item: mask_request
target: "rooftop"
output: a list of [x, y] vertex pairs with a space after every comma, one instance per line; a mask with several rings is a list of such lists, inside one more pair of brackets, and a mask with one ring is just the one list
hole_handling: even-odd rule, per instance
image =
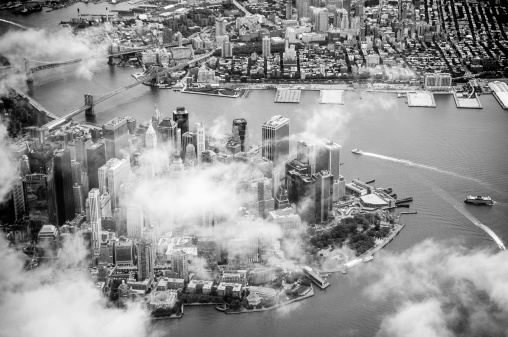
[[275, 115], [277, 116], [274, 116], [268, 121], [263, 124], [263, 126], [278, 127], [289, 123], [289, 119], [280, 115]]

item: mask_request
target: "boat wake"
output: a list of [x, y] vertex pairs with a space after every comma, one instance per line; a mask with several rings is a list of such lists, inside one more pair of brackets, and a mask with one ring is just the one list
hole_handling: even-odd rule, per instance
[[11, 24], [20, 28], [25, 29], [29, 29], [29, 27], [25, 26], [22, 25], [14, 22], [3, 19], [0, 19], [0, 22], [4, 22], [10, 24]]
[[462, 203], [461, 203], [456, 200], [442, 189], [436, 186], [433, 183], [429, 182], [433, 191], [446, 201], [452, 205], [453, 205], [455, 209], [469, 220], [476, 226], [483, 230], [491, 237], [501, 250], [505, 250], [505, 246], [502, 240], [496, 235], [494, 231], [487, 226], [482, 223], [465, 208]]
[[409, 160], [396, 158], [388, 156], [367, 152], [363, 152], [363, 155], [377, 158], [398, 163], [401, 163], [406, 165], [425, 169], [440, 173], [445, 174], [464, 179], [476, 182], [483, 185], [484, 183], [474, 178], [466, 176], [453, 172], [441, 169], [436, 167], [418, 163], [413, 162]]

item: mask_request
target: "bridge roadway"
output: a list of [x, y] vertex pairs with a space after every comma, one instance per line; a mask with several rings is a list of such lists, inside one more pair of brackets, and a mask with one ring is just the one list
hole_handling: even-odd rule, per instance
[[25, 99], [27, 99], [33, 107], [40, 111], [41, 111], [45, 112], [48, 117], [53, 119], [57, 119], [61, 117], [54, 114], [45, 108], [39, 103], [30, 96], [24, 93], [19, 89], [15, 87], [11, 86], [10, 88], [16, 92], [19, 95]]
[[[98, 104], [120, 93], [136, 86], [148, 80], [150, 80], [156, 76], [156, 74], [149, 73], [148, 75], [138, 78], [136, 82], [123, 87], [117, 89], [109, 93], [94, 100], [94, 105]], [[85, 105], [61, 117], [59, 117], [43, 126], [50, 130], [64, 123], [68, 120], [91, 107], [87, 105]], [[201, 61], [209, 57], [214, 53], [216, 49], [215, 49], [199, 57], [189, 61], [164, 70], [167, 73], [173, 72], [184, 68], [185, 67]]]
[[244, 7], [235, 0], [232, 1], [235, 6], [243, 12], [247, 16], [251, 15], [251, 13], [244, 8], [246, 7]]

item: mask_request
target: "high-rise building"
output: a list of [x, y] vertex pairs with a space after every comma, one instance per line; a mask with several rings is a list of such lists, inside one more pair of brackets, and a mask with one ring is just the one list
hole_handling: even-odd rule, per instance
[[58, 206], [57, 211], [57, 226], [61, 226], [68, 220], [72, 220], [75, 214], [74, 209], [74, 197], [72, 179], [72, 175], [70, 153], [69, 149], [60, 149], [55, 152], [54, 159], [54, 176], [56, 197], [56, 201]]
[[101, 221], [101, 210], [100, 193], [98, 188], [92, 188], [88, 195], [88, 211], [90, 219], [89, 221], [91, 226], [92, 232], [92, 249], [95, 257], [99, 256], [100, 252], [101, 232], [102, 232]]
[[85, 211], [85, 194], [83, 190], [83, 186], [82, 185], [74, 184], [73, 188], [74, 200], [74, 212], [77, 213], [81, 213]]
[[299, 19], [303, 18], [304, 17], [309, 17], [309, 0], [297, 0], [298, 18]]
[[313, 16], [314, 28], [315, 32], [320, 33], [327, 32], [328, 30], [329, 25], [328, 10], [327, 8], [314, 8], [313, 11]]
[[276, 115], [262, 125], [262, 156], [272, 161], [275, 168], [289, 159], [289, 119], [279, 115]]
[[272, 196], [272, 180], [268, 178], [265, 178], [261, 172], [257, 170], [255, 170], [247, 186], [247, 194], [248, 192], [247, 200], [250, 211], [257, 216], [263, 218], [267, 216], [268, 212], [274, 209], [274, 200]]
[[232, 129], [232, 139], [236, 142], [240, 143], [240, 151], [243, 152], [247, 152], [249, 148], [249, 135], [247, 126], [247, 122], [245, 119], [241, 118], [242, 119], [235, 119], [233, 120]]
[[185, 164], [188, 166], [194, 166], [196, 163], [196, 152], [195, 148], [193, 144], [188, 144], [185, 151]]
[[202, 160], [203, 152], [204, 151], [206, 150], [205, 145], [205, 135], [204, 126], [200, 123], [196, 123], [195, 126], [195, 131], [197, 135], [197, 164], [200, 165], [202, 164]]
[[291, 20], [292, 18], [292, 0], [288, 0], [286, 4], [286, 18], [287, 20]]
[[116, 117], [102, 126], [102, 130], [105, 141], [105, 152], [106, 160], [113, 158], [121, 158], [123, 157], [121, 152], [127, 148], [128, 148], [128, 137], [129, 131], [127, 123], [127, 119], [124, 117]]
[[60, 234], [58, 229], [53, 225], [44, 225], [40, 230], [37, 238], [39, 251], [39, 255], [43, 257], [49, 258], [53, 258], [58, 256], [58, 251], [60, 247]]
[[177, 128], [181, 130], [180, 131], [181, 135], [182, 135], [189, 131], [189, 114], [185, 108], [186, 107], [177, 107], [173, 112], [173, 119], [177, 124]]
[[232, 57], [233, 55], [233, 46], [231, 42], [225, 40], [225, 41], [222, 42], [221, 49], [221, 57], [227, 58], [228, 57]]
[[100, 185], [103, 184], [103, 189], [101, 189], [101, 193], [108, 192], [111, 198], [111, 206], [113, 210], [119, 206], [119, 194], [120, 186], [128, 180], [130, 169], [129, 161], [125, 159], [121, 159], [113, 158], [106, 163], [101, 169], [105, 168], [104, 182], [100, 183]]
[[193, 144], [196, 151], [197, 147], [197, 135], [195, 132], [189, 131], [182, 135], [182, 150], [183, 148], [182, 154], [185, 159], [185, 157], [188, 143], [189, 144]]
[[86, 149], [87, 157], [87, 162], [88, 188], [91, 189], [95, 188], [99, 188], [98, 169], [106, 163], [105, 147], [103, 143], [96, 143]]
[[[154, 112], [153, 112], [151, 120], [152, 125], [154, 129], [157, 132], [159, 124], [160, 124], [161, 120], [161, 114], [156, 104], [155, 105]], [[158, 133], [157, 134], [158, 136]]]
[[160, 140], [161, 143], [171, 143], [172, 147], [176, 145], [176, 135], [177, 123], [174, 121], [169, 117], [165, 117], [160, 123], [158, 127], [158, 133]]
[[316, 222], [319, 223], [327, 220], [329, 212], [332, 210], [332, 196], [333, 176], [327, 171], [324, 170], [319, 172], [315, 175], [316, 179], [316, 195], [315, 199], [316, 203], [316, 215], [315, 213]]
[[287, 190], [284, 186], [280, 186], [277, 191], [275, 198], [275, 202], [274, 207], [276, 210], [279, 209], [283, 209], [289, 207], [290, 207]]
[[298, 141], [297, 146], [297, 160], [300, 162], [309, 166], [310, 170], [309, 174], [314, 174], [316, 171], [316, 144], [308, 142], [302, 141]]
[[153, 127], [152, 123], [149, 123], [148, 129], [146, 132], [145, 136], [145, 140], [146, 148], [149, 149], [155, 149], [157, 146], [157, 135]]
[[134, 262], [134, 251], [133, 253], [134, 248], [133, 241], [129, 240], [121, 240], [116, 242], [114, 248], [114, 260], [116, 265], [123, 266], [132, 266]]
[[30, 170], [30, 168], [28, 156], [24, 155], [22, 155], [20, 161], [19, 160], [20, 166], [20, 173], [22, 178], [26, 175], [31, 173]]
[[73, 184], [78, 184], [79, 186], [82, 182], [81, 180], [82, 174], [82, 163], [76, 160], [71, 160], [72, 180]]
[[132, 204], [127, 207], [126, 215], [127, 229], [127, 233], [128, 237], [133, 238], [141, 239], [142, 237], [144, 226], [143, 209], [138, 205]]
[[34, 173], [25, 176], [23, 180], [24, 193], [27, 201], [27, 213], [31, 220], [38, 221], [42, 224], [56, 224], [57, 220], [57, 212], [53, 176], [52, 172], [49, 174], [44, 174]]
[[265, 57], [270, 57], [271, 53], [271, 40], [269, 36], [265, 36], [262, 40], [262, 56]]
[[171, 264], [173, 273], [174, 272], [178, 274], [177, 275], [181, 278], [187, 279], [188, 277], [188, 267], [187, 254], [182, 251], [176, 250], [171, 252], [170, 257]]
[[138, 260], [137, 258], [138, 276], [138, 281], [144, 281], [145, 279], [149, 279], [151, 284], [154, 277], [154, 265], [153, 256], [151, 252], [153, 248], [151, 243], [144, 239], [136, 243], [137, 252]]
[[87, 169], [87, 155], [86, 150], [93, 144], [91, 140], [86, 138], [85, 136], [80, 136], [82, 137], [78, 137], [75, 139], [76, 161], [77, 161], [81, 163], [83, 169]]
[[322, 170], [327, 170], [333, 175], [334, 179], [338, 179], [340, 175], [340, 159], [341, 151], [342, 147], [336, 143], [329, 140], [321, 140], [315, 143], [316, 150], [315, 159], [316, 163], [315, 172], [318, 172]]
[[227, 33], [226, 29], [227, 25], [227, 21], [222, 17], [218, 17], [220, 18], [216, 18], [215, 23], [215, 35], [218, 36], [226, 35]]

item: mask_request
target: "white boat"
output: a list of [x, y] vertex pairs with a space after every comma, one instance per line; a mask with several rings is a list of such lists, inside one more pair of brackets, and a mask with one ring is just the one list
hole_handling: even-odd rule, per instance
[[473, 204], [482, 205], [493, 205], [494, 203], [493, 199], [489, 197], [475, 196], [471, 196], [470, 194], [464, 201], [464, 202]]
[[363, 261], [364, 262], [368, 262], [372, 260], [373, 259], [373, 255], [363, 258], [362, 262]]
[[351, 152], [355, 154], [363, 154], [363, 151], [358, 149], [353, 149]]

